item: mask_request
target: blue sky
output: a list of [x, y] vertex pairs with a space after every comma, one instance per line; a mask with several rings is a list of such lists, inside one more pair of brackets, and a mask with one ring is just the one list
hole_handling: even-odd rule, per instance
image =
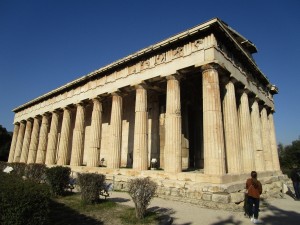
[[215, 17], [220, 18], [256, 45], [259, 51], [254, 56], [260, 69], [266, 74], [270, 81], [278, 86], [280, 93], [275, 96], [276, 111], [275, 116], [275, 123], [278, 142], [288, 144], [299, 137], [300, 133], [299, 105], [300, 90], [300, 75], [299, 71], [300, 57], [300, 1], [296, 0], [275, 1], [267, 0], [263, 1], [259, 0], [244, 1], [240, 0], [216, 0], [212, 1], [188, 0], [171, 0], [167, 1], [157, 0], [148, 1], [136, 0], [103, 1], [97, 0], [0, 0], [0, 124], [10, 131], [13, 129], [13, 114], [12, 109], [73, 80], [123, 57], [127, 55]]

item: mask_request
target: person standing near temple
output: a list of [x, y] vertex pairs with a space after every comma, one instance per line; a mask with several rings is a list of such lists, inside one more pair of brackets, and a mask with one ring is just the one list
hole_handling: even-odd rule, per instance
[[257, 173], [256, 171], [252, 171], [251, 174], [251, 178], [247, 179], [246, 183], [246, 187], [248, 198], [248, 208], [249, 206], [248, 212], [252, 222], [255, 224], [261, 223], [262, 222], [258, 220], [259, 208], [260, 196], [262, 192], [262, 186], [260, 182], [260, 181], [257, 180]]
[[293, 183], [293, 185], [295, 192], [295, 200], [300, 200], [300, 172], [299, 168], [295, 165], [294, 164], [293, 169], [291, 173], [291, 179]]

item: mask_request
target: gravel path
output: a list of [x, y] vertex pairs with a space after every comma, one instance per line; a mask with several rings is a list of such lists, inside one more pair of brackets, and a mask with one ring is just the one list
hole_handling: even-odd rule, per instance
[[[252, 224], [248, 218], [245, 218], [243, 212], [233, 212], [221, 210], [208, 209], [202, 208], [196, 205], [174, 201], [157, 198], [154, 198], [151, 203], [148, 209], [159, 212], [163, 219], [164, 222], [171, 218], [174, 225], [229, 225], [233, 224], [235, 225]], [[283, 199], [273, 199], [262, 205], [259, 217], [265, 225], [300, 225], [300, 201], [295, 201], [290, 197], [286, 195]], [[116, 202], [134, 207], [134, 205], [128, 194], [123, 192], [110, 192], [110, 199]]]

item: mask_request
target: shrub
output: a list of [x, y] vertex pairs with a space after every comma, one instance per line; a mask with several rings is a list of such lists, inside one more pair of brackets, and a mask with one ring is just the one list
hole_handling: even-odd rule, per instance
[[4, 172], [3, 171], [7, 166], [7, 162], [1, 161], [0, 162], [0, 172]]
[[45, 179], [45, 175], [46, 167], [44, 164], [37, 164], [31, 163], [33, 164], [28, 164], [25, 170], [25, 174], [26, 178], [35, 182], [40, 183]]
[[68, 186], [70, 177], [71, 169], [67, 167], [57, 166], [55, 167], [54, 167], [46, 169], [46, 181], [50, 187], [51, 193], [56, 196], [59, 195], [61, 196], [65, 194], [65, 191]]
[[86, 173], [81, 173], [83, 174], [78, 174], [78, 183], [80, 187], [81, 191], [81, 198], [83, 203], [89, 204], [97, 202], [99, 200], [99, 196], [101, 188], [103, 188], [105, 179], [105, 175], [100, 174]]
[[40, 225], [45, 224], [48, 217], [49, 207], [49, 188], [45, 185], [41, 184], [37, 184], [31, 181], [25, 180], [17, 176], [13, 176], [10, 174], [2, 173], [1, 171], [0, 176], [0, 224], [5, 225], [22, 225], [26, 224], [35, 225]]
[[14, 170], [10, 173], [16, 175], [21, 177], [25, 175], [26, 164], [24, 163], [18, 162], [14, 162], [12, 163], [8, 163], [7, 165], [12, 167], [13, 169]]
[[134, 202], [135, 206], [136, 216], [139, 219], [143, 219], [146, 213], [146, 210], [151, 200], [155, 193], [157, 188], [157, 184], [149, 179], [150, 178], [137, 178], [129, 181], [128, 188], [128, 190], [129, 194]]

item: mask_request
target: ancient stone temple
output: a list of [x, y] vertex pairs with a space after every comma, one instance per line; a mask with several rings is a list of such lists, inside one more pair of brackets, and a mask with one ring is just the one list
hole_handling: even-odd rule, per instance
[[70, 166], [73, 171], [102, 173], [115, 182], [115, 187], [125, 188], [127, 180], [134, 176], [150, 176], [160, 184], [159, 195], [174, 196], [189, 199], [222, 202], [238, 202], [241, 198], [245, 180], [252, 170], [257, 170], [260, 178], [265, 179], [265, 184], [274, 185], [269, 189], [279, 187], [281, 174], [278, 157], [273, 114], [275, 110], [273, 96], [279, 91], [259, 69], [252, 56], [257, 50], [254, 44], [219, 19], [213, 19], [148, 47], [88, 74], [14, 109], [15, 114], [13, 139], [8, 162], [44, 163], [50, 166], [63, 165]]

